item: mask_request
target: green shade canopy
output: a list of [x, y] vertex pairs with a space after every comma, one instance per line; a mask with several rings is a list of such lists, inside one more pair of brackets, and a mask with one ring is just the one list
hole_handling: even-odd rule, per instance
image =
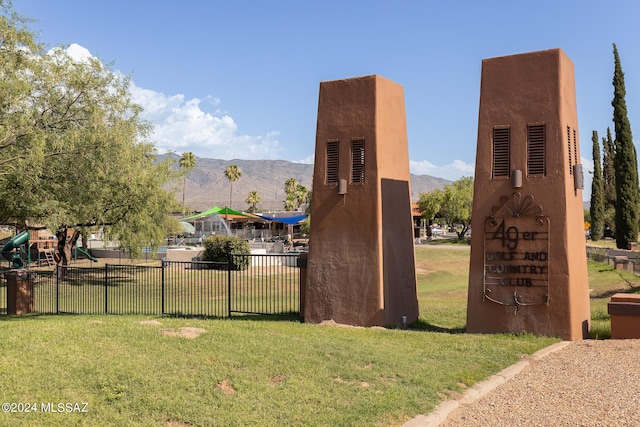
[[226, 214], [231, 215], [236, 215], [240, 216], [253, 217], [253, 215], [243, 213], [243, 212], [236, 211], [226, 207], [222, 208], [216, 206], [198, 214], [193, 215], [188, 217], [182, 218], [181, 221], [187, 221], [196, 219], [208, 216], [213, 214], [224, 215]]

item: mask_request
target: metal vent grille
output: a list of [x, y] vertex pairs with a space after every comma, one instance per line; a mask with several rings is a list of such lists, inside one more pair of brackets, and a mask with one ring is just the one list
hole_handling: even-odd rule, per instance
[[510, 128], [506, 127], [501, 128], [493, 128], [493, 159], [492, 176], [493, 178], [500, 177], [509, 177], [510, 151]]
[[569, 172], [570, 175], [573, 175], [573, 157], [572, 148], [571, 133], [571, 129], [568, 125], [567, 128], [567, 138], [568, 152]]
[[529, 125], [527, 131], [528, 142], [527, 149], [527, 175], [546, 175], [545, 148], [546, 144], [545, 129], [545, 124], [541, 124], [537, 125]]
[[334, 183], [338, 183], [338, 175], [339, 155], [338, 157], [339, 149], [339, 145], [338, 141], [328, 141], [326, 149], [326, 184]]
[[352, 159], [351, 183], [364, 183], [365, 177], [365, 151], [364, 140], [353, 140], [351, 149]]

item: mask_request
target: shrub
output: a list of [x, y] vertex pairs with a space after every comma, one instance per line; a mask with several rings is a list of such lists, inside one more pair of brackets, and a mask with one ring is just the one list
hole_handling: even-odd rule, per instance
[[[215, 266], [211, 268], [226, 269], [228, 262], [228, 254], [236, 255], [239, 254], [250, 254], [250, 246], [246, 240], [233, 236], [213, 235], [203, 239], [203, 244], [205, 249], [202, 256], [203, 261], [224, 262], [225, 265]], [[231, 263], [231, 270], [244, 270], [248, 268], [250, 263], [250, 256], [233, 256]]]

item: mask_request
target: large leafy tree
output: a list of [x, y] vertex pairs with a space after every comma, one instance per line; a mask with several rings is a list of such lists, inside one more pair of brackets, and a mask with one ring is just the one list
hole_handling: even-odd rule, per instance
[[42, 163], [42, 159], [36, 163], [35, 152], [41, 152], [44, 145], [43, 139], [39, 138], [29, 141], [28, 136], [33, 134], [42, 128], [42, 121], [28, 120], [22, 112], [27, 108], [34, 88], [33, 82], [36, 78], [30, 69], [40, 67], [39, 56], [43, 51], [43, 47], [37, 43], [33, 34], [27, 26], [28, 21], [15, 13], [8, 2], [0, 0], [0, 177], [4, 184], [9, 176], [22, 172], [28, 167], [32, 170], [38, 170]]
[[638, 174], [636, 150], [633, 144], [631, 127], [627, 114], [627, 108], [625, 99], [626, 93], [624, 77], [616, 45], [613, 43], [614, 59], [614, 75], [613, 79], [614, 93], [612, 104], [614, 112], [613, 117], [615, 136], [615, 157], [614, 161], [616, 186], [616, 244], [618, 248], [628, 248], [630, 243], [638, 241], [638, 223], [639, 193]]
[[473, 202], [473, 177], [463, 177], [452, 184], [445, 186], [444, 193], [443, 203], [441, 211], [443, 217], [447, 218], [448, 223], [453, 226], [460, 226], [456, 230], [459, 239], [463, 240], [465, 235], [471, 224], [471, 218]]
[[444, 198], [444, 191], [439, 189], [424, 193], [420, 193], [418, 203], [419, 208], [422, 216], [425, 220], [430, 221], [434, 219], [440, 212]]
[[190, 171], [194, 169], [196, 165], [196, 160], [195, 155], [191, 152], [184, 152], [181, 157], [179, 163], [180, 168], [183, 173], [183, 184], [182, 199], [183, 213], [186, 209], [185, 201], [186, 189], [186, 174]]
[[242, 172], [239, 166], [235, 165], [236, 164], [231, 164], [226, 167], [224, 173], [225, 177], [229, 180], [230, 184], [230, 189], [229, 206], [232, 210], [232, 203], [233, 183], [237, 180], [242, 176]]
[[605, 217], [604, 206], [604, 189], [601, 163], [599, 139], [597, 131], [593, 131], [592, 138], [593, 147], [592, 150], [594, 166], [591, 195], [590, 208], [591, 227], [590, 228], [591, 239], [594, 241], [598, 241], [603, 237]]
[[141, 108], [132, 102], [129, 90], [130, 78], [113, 73], [97, 59], [74, 60], [61, 48], [44, 51], [26, 25], [27, 21], [17, 16], [7, 2], [0, 3], [0, 222], [11, 222], [23, 227], [37, 223], [57, 231], [60, 262], [66, 265], [71, 259], [71, 250], [83, 231], [90, 227], [101, 227], [107, 236], [117, 240], [134, 253], [139, 253], [141, 246], [160, 243], [164, 237], [163, 224], [175, 197], [163, 188], [173, 177], [169, 164], [155, 162], [155, 149], [147, 140], [151, 127], [140, 116]]
[[459, 240], [463, 239], [471, 224], [471, 217], [473, 201], [473, 177], [463, 177], [452, 184], [448, 185], [442, 190], [435, 190], [428, 193], [421, 193], [419, 198], [418, 205], [423, 217], [428, 220], [435, 218], [437, 216], [442, 217], [448, 225], [455, 226], [459, 226], [456, 230]]

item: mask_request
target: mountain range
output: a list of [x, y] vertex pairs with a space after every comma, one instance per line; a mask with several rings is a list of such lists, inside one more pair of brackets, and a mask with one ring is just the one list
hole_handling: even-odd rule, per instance
[[[229, 181], [223, 173], [228, 165], [235, 164], [241, 169], [242, 174], [240, 178], [233, 183], [233, 191], [231, 195], [232, 208], [238, 210], [246, 210], [249, 206], [245, 201], [250, 191], [256, 190], [263, 201], [257, 207], [263, 211], [282, 210], [285, 196], [284, 188], [285, 180], [292, 178], [311, 190], [314, 165], [310, 164], [295, 163], [282, 160], [222, 160], [196, 157], [196, 166], [186, 176], [185, 204], [193, 211], [202, 211], [215, 206], [228, 206], [231, 186]], [[424, 175], [417, 175], [411, 174], [411, 193], [412, 201], [417, 201], [420, 193], [428, 192], [436, 189], [440, 189], [453, 182], [445, 179]], [[182, 203], [183, 191], [183, 180], [175, 184], [176, 198]], [[177, 168], [180, 156], [173, 154], [159, 156], [160, 160], [171, 155], [174, 159]]]

